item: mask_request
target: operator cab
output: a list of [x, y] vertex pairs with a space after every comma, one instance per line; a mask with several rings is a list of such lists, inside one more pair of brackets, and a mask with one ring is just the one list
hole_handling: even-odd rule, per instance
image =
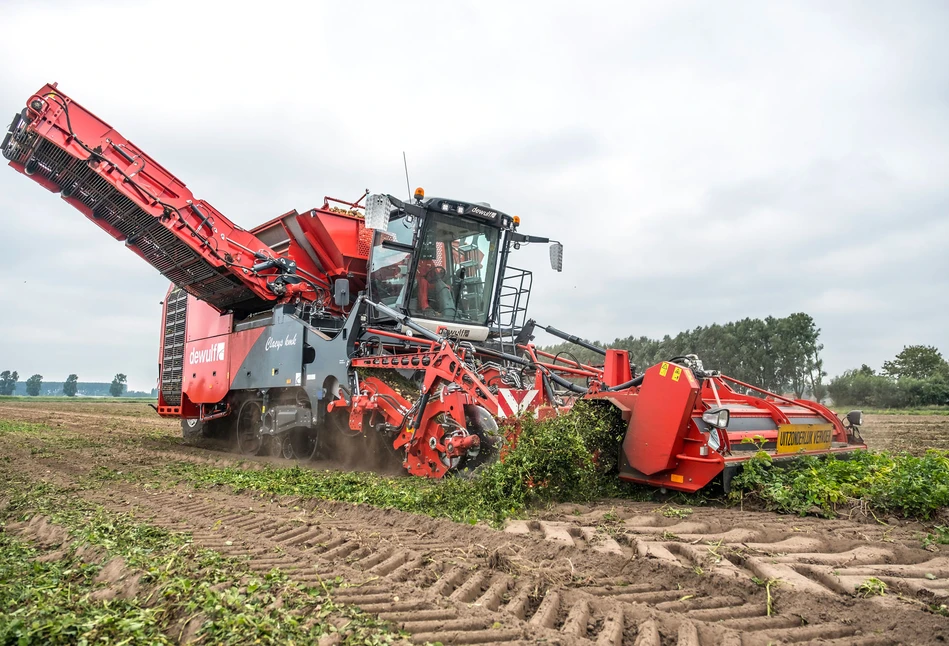
[[[416, 193], [414, 203], [406, 203], [388, 195], [370, 195], [367, 203], [366, 226], [375, 230], [369, 263], [369, 298], [411, 316], [416, 322], [433, 331], [473, 341], [482, 341], [487, 338], [496, 313], [499, 278], [504, 276], [507, 253], [510, 244], [526, 237], [514, 232], [519, 220], [485, 205], [441, 198], [425, 198], [420, 188]], [[548, 242], [548, 239], [532, 238], [533, 242]]]

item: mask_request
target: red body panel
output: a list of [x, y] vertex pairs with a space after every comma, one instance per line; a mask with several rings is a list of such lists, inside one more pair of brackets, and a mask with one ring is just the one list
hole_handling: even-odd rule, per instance
[[188, 300], [188, 307], [186, 335], [186, 340], [190, 342], [217, 336], [228, 334], [232, 331], [233, 319], [233, 314], [222, 314], [207, 304], [189, 295]]
[[700, 390], [694, 377], [688, 369], [664, 362], [648, 369], [642, 386], [635, 401], [635, 410], [624, 439], [623, 450], [631, 466], [648, 476], [676, 466], [676, 455], [681, 451], [687, 426]]
[[251, 348], [266, 328], [257, 328], [232, 333], [232, 314], [223, 315], [207, 305], [189, 296], [183, 379], [183, 392], [193, 404], [211, 404], [221, 402], [226, 396], [233, 380]]
[[183, 380], [183, 391], [194, 404], [207, 404], [219, 402], [226, 396], [230, 385], [229, 361], [230, 345], [228, 335], [221, 335], [190, 342], [185, 345], [185, 354]]
[[309, 217], [300, 220], [301, 227], [309, 240], [314, 243], [314, 249], [327, 275], [332, 278], [354, 274], [365, 277], [366, 272], [366, 262], [371, 244], [371, 231], [366, 231], [363, 219], [324, 210], [312, 210]]
[[628, 351], [623, 350], [609, 349], [606, 354], [603, 372], [603, 383], [610, 387], [617, 386], [632, 380], [631, 369]]

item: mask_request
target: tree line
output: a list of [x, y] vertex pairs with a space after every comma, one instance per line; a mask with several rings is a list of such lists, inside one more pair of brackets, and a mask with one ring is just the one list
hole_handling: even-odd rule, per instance
[[829, 394], [837, 404], [858, 407], [893, 408], [949, 405], [949, 365], [936, 347], [923, 345], [906, 346], [892, 361], [885, 361], [880, 373], [864, 363], [860, 368], [848, 370], [833, 379], [828, 386]]
[[[949, 365], [936, 347], [921, 345], [906, 346], [893, 360], [885, 362], [879, 372], [866, 365], [844, 372], [827, 383], [821, 353], [824, 347], [819, 341], [820, 330], [808, 314], [796, 313], [782, 318], [746, 319], [721, 325], [700, 326], [677, 335], [654, 339], [645, 336], [618, 338], [610, 343], [592, 342], [601, 347], [628, 350], [632, 363], [641, 370], [681, 355], [697, 354], [706, 368], [718, 370], [729, 376], [778, 394], [792, 394], [797, 398], [806, 397], [820, 401], [828, 398], [836, 405], [844, 407], [900, 408], [949, 404]], [[594, 365], [602, 364], [602, 355], [566, 342], [544, 348], [548, 352]]]
[[[718, 370], [731, 377], [775, 393], [792, 393], [798, 398], [809, 396], [819, 400], [826, 396], [827, 388], [824, 384], [825, 372], [820, 354], [824, 346], [819, 343], [820, 330], [808, 314], [795, 313], [786, 317], [748, 318], [734, 322], [704, 326], [660, 339], [652, 339], [647, 336], [618, 338], [610, 343], [592, 342], [602, 347], [628, 350], [631, 361], [640, 371], [662, 361], [689, 354], [697, 354], [707, 369]], [[573, 358], [588, 364], [602, 364], [602, 355], [566, 342], [543, 349], [566, 358]]]
[[[79, 383], [77, 374], [70, 374], [61, 385], [61, 392], [51, 392], [47, 394], [54, 395], [61, 394], [68, 397], [75, 397], [79, 392], [81, 386], [85, 386], [85, 390], [93, 390], [98, 392], [86, 394], [98, 394], [102, 384], [94, 383]], [[3, 370], [0, 374], [0, 395], [11, 396], [16, 394], [18, 381], [20, 377], [17, 371]], [[120, 397], [127, 394], [127, 378], [125, 374], [120, 373], [116, 375], [108, 386], [108, 394], [114, 397]], [[34, 374], [24, 381], [25, 391], [28, 396], [39, 396], [43, 390], [43, 376], [39, 374]]]

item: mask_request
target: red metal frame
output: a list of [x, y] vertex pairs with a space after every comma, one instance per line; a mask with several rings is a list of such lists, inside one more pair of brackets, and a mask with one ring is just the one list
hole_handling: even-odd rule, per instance
[[[263, 302], [276, 302], [299, 298], [310, 301], [323, 299], [332, 310], [333, 304], [306, 282], [289, 285], [285, 294], [277, 294], [268, 286], [279, 273], [275, 268], [253, 271], [262, 258], [254, 254], [272, 257], [274, 253], [253, 233], [268, 227], [288, 214], [248, 231], [237, 226], [206, 201], [196, 198], [186, 185], [110, 126], [57, 89], [56, 83], [43, 87], [27, 101], [28, 131], [61, 151], [56, 158], [59, 166], [48, 171], [48, 176], [27, 170], [29, 161], [10, 161], [11, 166], [53, 192], [64, 192], [63, 199], [116, 239], [125, 240], [130, 249], [148, 262], [153, 262], [120, 231], [102, 219], [80, 199], [83, 191], [95, 190], [101, 195], [107, 185], [113, 193], [130, 201], [217, 271], [230, 275]], [[327, 290], [336, 276], [356, 279], [356, 290], [365, 279], [369, 245], [363, 219], [357, 212], [362, 198], [352, 203], [326, 198], [324, 206], [298, 215], [297, 221], [305, 239], [316, 255], [320, 266], [316, 266], [288, 230], [291, 241], [288, 257], [294, 261], [308, 280]], [[330, 200], [349, 206], [351, 210], [343, 212], [330, 206]]]

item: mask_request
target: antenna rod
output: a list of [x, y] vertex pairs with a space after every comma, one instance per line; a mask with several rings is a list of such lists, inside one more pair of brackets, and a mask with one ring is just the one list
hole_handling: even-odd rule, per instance
[[406, 179], [407, 191], [410, 202], [412, 198], [412, 193], [410, 185], [409, 176], [407, 167], [407, 163], [405, 151], [403, 151], [403, 159]]

